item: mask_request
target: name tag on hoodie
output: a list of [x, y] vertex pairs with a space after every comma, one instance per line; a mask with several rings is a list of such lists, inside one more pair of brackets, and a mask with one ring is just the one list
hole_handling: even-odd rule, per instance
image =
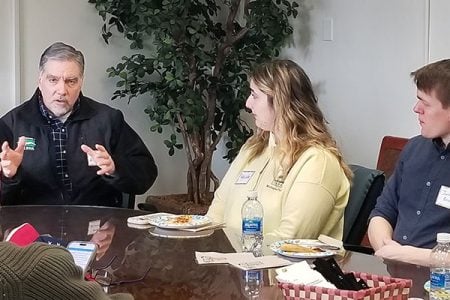
[[246, 184], [248, 183], [255, 172], [256, 171], [242, 171], [239, 176], [235, 183], [236, 184]]

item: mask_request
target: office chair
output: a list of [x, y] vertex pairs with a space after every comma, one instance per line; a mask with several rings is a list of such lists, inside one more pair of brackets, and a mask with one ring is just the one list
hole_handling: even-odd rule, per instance
[[122, 193], [122, 203], [121, 207], [123, 208], [134, 209], [135, 207], [135, 196], [134, 194]]
[[[135, 195], [133, 194], [122, 193], [122, 208], [135, 209]], [[138, 203], [137, 207], [138, 207], [139, 210], [143, 210], [148, 212], [149, 213], [157, 213], [158, 209], [154, 205], [147, 203]]]
[[369, 215], [376, 203], [377, 198], [381, 193], [384, 186], [385, 180], [383, 172], [379, 170], [367, 168], [359, 165], [349, 165], [353, 172], [353, 178], [348, 203], [344, 213], [344, 230], [343, 241], [345, 249], [355, 251], [367, 253], [374, 253], [371, 248], [360, 246], [363, 239], [367, 231]]
[[147, 211], [149, 213], [155, 213], [159, 212], [157, 208], [153, 205], [149, 203], [139, 203], [138, 205], [138, 209], [140, 210]]
[[391, 176], [395, 168], [400, 153], [405, 145], [409, 139], [400, 137], [389, 136], [385, 136], [382, 140], [380, 148], [379, 153], [377, 164], [377, 169], [382, 170], [385, 174], [386, 180]]

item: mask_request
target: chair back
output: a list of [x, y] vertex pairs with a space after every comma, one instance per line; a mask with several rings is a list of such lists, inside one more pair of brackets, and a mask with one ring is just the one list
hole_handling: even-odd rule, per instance
[[400, 153], [405, 145], [409, 139], [400, 137], [390, 136], [385, 136], [382, 140], [379, 153], [377, 164], [377, 169], [382, 170], [385, 174], [387, 180], [392, 174], [395, 168]]
[[135, 196], [134, 194], [122, 193], [122, 203], [121, 207], [123, 208], [134, 209], [135, 207]]
[[385, 178], [382, 171], [368, 168], [358, 165], [349, 165], [353, 172], [353, 178], [348, 203], [344, 213], [344, 229], [343, 242], [346, 244], [360, 245], [367, 230], [369, 215], [376, 203], [377, 198], [381, 193], [385, 182]]

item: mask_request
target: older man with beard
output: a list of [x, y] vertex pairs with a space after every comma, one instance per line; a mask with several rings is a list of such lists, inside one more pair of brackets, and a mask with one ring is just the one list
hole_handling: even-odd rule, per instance
[[152, 156], [138, 135], [125, 121], [123, 115], [120, 111], [86, 97], [81, 92], [84, 76], [84, 57], [81, 52], [66, 44], [58, 42], [48, 47], [40, 57], [38, 87], [30, 100], [13, 109], [0, 119], [1, 164], [2, 172], [2, 205], [38, 204], [55, 205], [85, 205], [120, 206], [122, 201], [122, 193], [141, 194], [147, 191], [156, 179], [157, 169]]

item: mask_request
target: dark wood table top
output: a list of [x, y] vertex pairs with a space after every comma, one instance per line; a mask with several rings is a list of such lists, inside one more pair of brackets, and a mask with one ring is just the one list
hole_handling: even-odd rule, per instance
[[[113, 208], [77, 206], [0, 206], [0, 240], [6, 230], [27, 222], [31, 224], [42, 234], [49, 234], [56, 238], [67, 242], [75, 240], [89, 240], [91, 236], [87, 234], [89, 222], [94, 220], [109, 221], [115, 225], [115, 232], [110, 246], [105, 255], [93, 264], [93, 269], [106, 269], [112, 276], [113, 282], [122, 281], [132, 281], [140, 278], [149, 270], [144, 280], [107, 287], [109, 293], [126, 292], [133, 294], [136, 299], [247, 299], [244, 293], [244, 272], [228, 265], [198, 265], [195, 260], [195, 251], [235, 252], [230, 239], [222, 230], [217, 230], [209, 237], [190, 239], [172, 239], [152, 236], [146, 229], [138, 229], [127, 226], [127, 217], [146, 213], [141, 211]], [[359, 271], [402, 278], [411, 278], [414, 284], [409, 297], [428, 298], [422, 287], [429, 275], [429, 268], [395, 262], [384, 262], [376, 257], [354, 252], [347, 252], [344, 256], [336, 258], [345, 271]], [[274, 270], [262, 270], [264, 282], [260, 292], [260, 299], [282, 299], [281, 291], [277, 288]]]

